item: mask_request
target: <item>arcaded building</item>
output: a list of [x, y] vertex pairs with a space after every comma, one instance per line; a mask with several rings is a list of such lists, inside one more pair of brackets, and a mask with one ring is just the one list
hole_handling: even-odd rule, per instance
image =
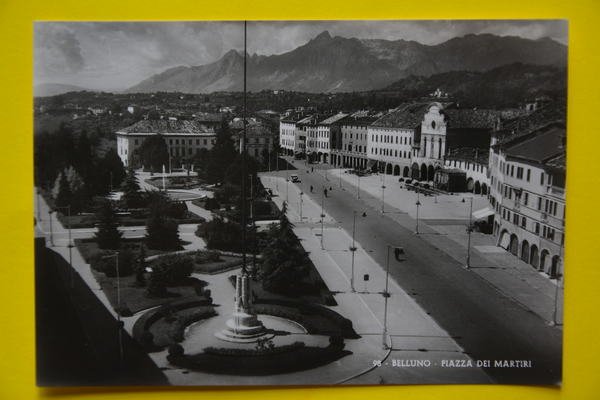
[[562, 273], [562, 260], [564, 247], [565, 207], [565, 146], [566, 132], [564, 124], [557, 122], [516, 134], [504, 132], [499, 132], [492, 137], [492, 145], [490, 149], [490, 202], [495, 213], [493, 234], [497, 236], [497, 243], [528, 264], [553, 278]]

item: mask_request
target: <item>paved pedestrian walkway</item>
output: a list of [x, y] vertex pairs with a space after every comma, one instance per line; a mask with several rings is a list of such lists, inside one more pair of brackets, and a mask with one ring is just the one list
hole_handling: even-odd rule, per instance
[[[419, 232], [420, 237], [458, 261], [466, 264], [467, 248], [467, 231], [470, 204], [468, 198], [473, 197], [473, 211], [489, 206], [488, 200], [483, 196], [467, 193], [439, 196], [419, 196], [420, 202], [418, 228], [416, 217], [416, 193], [408, 190], [398, 183], [398, 176], [385, 175], [386, 182], [393, 182], [386, 184], [384, 214], [408, 229]], [[563, 283], [552, 280], [545, 274], [539, 272], [504, 249], [496, 246], [496, 237], [474, 231], [471, 237], [471, 270], [506, 296], [516, 301], [541, 317], [549, 324], [563, 325]], [[384, 174], [376, 174], [360, 178], [360, 199], [375, 210], [381, 212], [381, 185]], [[329, 169], [330, 176], [334, 176], [341, 171], [342, 186], [345, 182], [347, 192], [358, 191], [358, 177], [338, 169]]]
[[[347, 383], [375, 384], [385, 380], [391, 383], [454, 382], [490, 382], [488, 377], [480, 368], [462, 369], [441, 367], [441, 359], [469, 360], [457, 343], [405, 292], [390, 277], [389, 284], [391, 296], [388, 300], [388, 316], [384, 318], [384, 308], [385, 269], [380, 266], [357, 244], [354, 266], [354, 293], [351, 288], [352, 266], [351, 237], [343, 230], [330, 224], [324, 229], [323, 242], [324, 249], [321, 248], [321, 229], [318, 223], [307, 223], [302, 225], [297, 225], [294, 231], [330, 290], [334, 292], [338, 306], [332, 308], [353, 321], [354, 329], [364, 337], [371, 337], [383, 345], [383, 336], [384, 319], [387, 323], [387, 333], [385, 337], [391, 345], [391, 354], [384, 359], [374, 360], [364, 373], [347, 381]], [[428, 368], [394, 367], [394, 363], [398, 360], [418, 360], [430, 363]], [[373, 362], [381, 361], [381, 367], [373, 367]], [[293, 207], [290, 207], [290, 219], [293, 219]], [[368, 282], [363, 280], [366, 273], [370, 276]], [[269, 182], [269, 177], [263, 177], [263, 182]]]

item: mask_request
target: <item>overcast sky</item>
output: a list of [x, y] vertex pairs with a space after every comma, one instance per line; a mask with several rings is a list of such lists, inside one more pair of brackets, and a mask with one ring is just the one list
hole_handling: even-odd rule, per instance
[[[34, 51], [35, 83], [59, 83], [70, 84], [92, 89], [117, 90], [127, 88], [152, 75], [173, 66], [186, 65], [201, 65], [215, 61], [229, 50], [243, 48], [243, 23], [238, 22], [39, 22], [35, 24]], [[437, 44], [452, 38], [470, 33], [491, 33], [501, 35], [513, 35], [534, 39], [548, 36], [562, 43], [567, 44], [567, 21], [535, 21], [316, 21], [256, 22], [248, 23], [248, 52], [267, 55], [283, 53], [302, 45], [323, 31], [328, 30], [332, 36], [366, 38], [414, 40], [424, 44]]]

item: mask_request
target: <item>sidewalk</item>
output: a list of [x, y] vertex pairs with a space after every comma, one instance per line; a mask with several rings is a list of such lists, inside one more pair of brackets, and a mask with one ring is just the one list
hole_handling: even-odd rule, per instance
[[[311, 196], [317, 197], [322, 195], [322, 188], [315, 188], [313, 194], [304, 193], [300, 196], [301, 190], [297, 185], [286, 181], [285, 177], [273, 176], [266, 173], [258, 174], [264, 187], [272, 190], [274, 194], [278, 194], [277, 196], [273, 196], [272, 200], [280, 210], [287, 196], [288, 210], [287, 215], [291, 222], [296, 223], [320, 223], [322, 210], [321, 205], [311, 198]], [[324, 211], [324, 224], [331, 224], [336, 221]]]
[[[504, 249], [497, 246], [495, 238], [491, 235], [474, 232], [471, 237], [471, 270], [504, 295], [512, 299], [533, 312], [550, 324], [556, 323], [561, 326], [563, 320], [563, 284], [550, 279], [544, 274], [539, 272]], [[437, 196], [418, 196], [421, 203], [419, 210], [419, 237], [433, 245], [461, 263], [466, 263], [467, 245], [466, 227], [468, 223], [469, 211], [469, 201], [462, 202], [462, 198], [467, 199], [473, 195], [473, 211], [489, 206], [485, 196], [465, 194]], [[400, 187], [397, 176], [386, 175], [385, 204], [385, 215], [408, 229], [416, 231], [416, 193]], [[383, 174], [360, 178], [360, 195], [362, 201], [380, 212], [381, 208], [381, 184]], [[356, 196], [358, 178], [351, 174], [346, 174], [342, 172], [342, 185], [352, 185]], [[328, 170], [333, 175], [341, 170]]]

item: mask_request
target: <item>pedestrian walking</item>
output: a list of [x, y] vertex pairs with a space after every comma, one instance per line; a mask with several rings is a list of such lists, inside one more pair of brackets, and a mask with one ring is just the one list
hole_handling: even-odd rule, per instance
[[367, 216], [366, 212], [363, 212], [362, 217], [366, 217]]
[[324, 190], [324, 196], [327, 197], [327, 192], [328, 194], [326, 187]]
[[311, 194], [313, 191], [313, 187], [311, 184], [310, 189]]

